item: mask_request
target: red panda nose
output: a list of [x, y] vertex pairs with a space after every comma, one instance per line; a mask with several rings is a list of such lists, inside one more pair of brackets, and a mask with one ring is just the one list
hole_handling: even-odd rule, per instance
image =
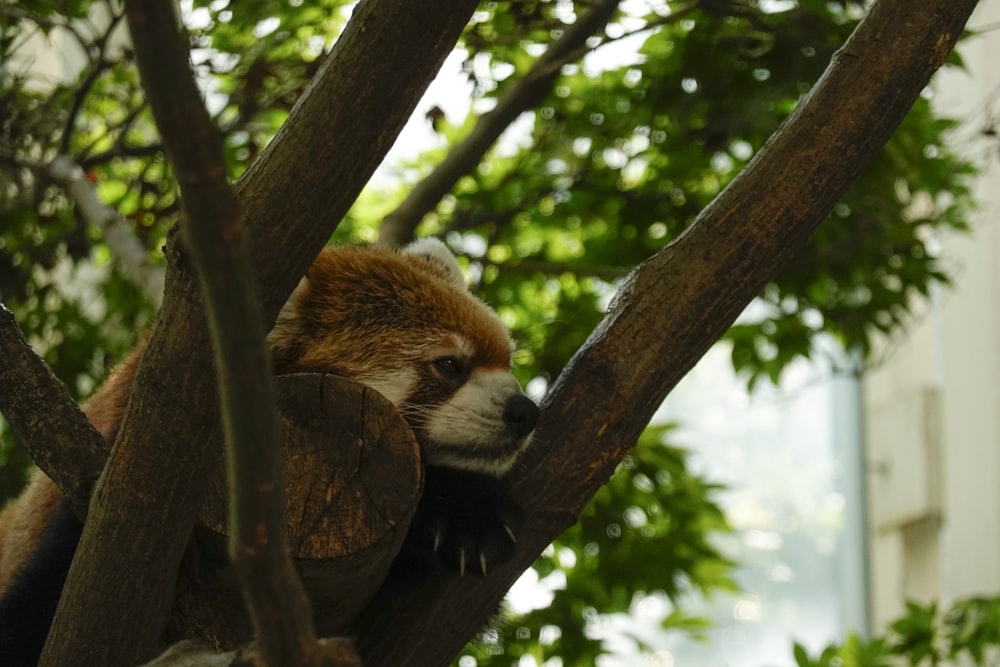
[[532, 432], [538, 420], [540, 411], [537, 405], [529, 398], [522, 394], [517, 394], [508, 399], [503, 411], [503, 419], [508, 428], [519, 438], [525, 437]]

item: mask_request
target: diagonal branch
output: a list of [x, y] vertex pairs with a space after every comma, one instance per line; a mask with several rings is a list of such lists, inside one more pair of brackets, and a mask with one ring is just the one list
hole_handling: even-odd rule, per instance
[[585, 51], [588, 38], [604, 28], [617, 9], [621, 0], [599, 0], [557, 39], [535, 63], [526, 75], [500, 96], [495, 107], [479, 118], [469, 135], [450, 151], [446, 158], [424, 179], [413, 188], [403, 202], [383, 220], [380, 229], [379, 242], [386, 245], [401, 245], [410, 240], [421, 219], [436, 206], [462, 176], [472, 172], [507, 127], [523, 112], [534, 108], [544, 100], [556, 82], [564, 65], [582, 56]]
[[67, 155], [58, 155], [46, 168], [45, 173], [63, 188], [76, 205], [76, 209], [88, 223], [101, 230], [105, 242], [110, 248], [113, 259], [125, 275], [135, 283], [150, 302], [158, 306], [162, 300], [164, 281], [164, 269], [150, 262], [149, 251], [132, 232], [125, 221], [114, 208], [101, 201], [94, 186], [86, 177], [82, 167], [78, 165]]
[[[59, 381], [23, 337], [11, 312], [0, 303], [0, 356], [3, 360], [3, 371], [0, 375], [0, 411], [14, 432], [29, 451], [35, 463], [60, 485], [78, 516], [85, 516], [92, 485], [102, 469], [108, 448], [104, 440], [87, 419]], [[45, 406], [45, 414], [39, 414], [39, 406]]]
[[281, 130], [236, 185], [245, 213], [265, 313], [272, 322], [284, 300], [351, 206], [397, 136], [425, 90], [456, 43], [477, 4], [476, 0], [441, 0], [430, 7], [423, 3], [367, 0], [356, 7], [347, 30], [341, 36]]
[[[181, 224], [205, 294], [222, 398], [231, 499], [231, 553], [243, 580], [260, 650], [267, 664], [319, 664], [319, 652], [313, 631], [311, 609], [289, 559], [285, 532], [283, 484], [280, 479], [279, 432], [266, 347], [238, 203], [228, 183], [221, 142], [203, 104], [190, 67], [187, 39], [171, 0], [126, 2], [126, 13], [145, 90], [179, 184], [186, 211]], [[129, 503], [129, 494], [103, 494], [117, 474], [130, 475], [114, 466], [115, 458], [99, 482], [94, 502], [98, 507], [85, 527], [79, 548], [83, 556], [75, 560], [42, 662], [62, 663], [76, 653], [69, 639], [92, 615], [92, 610], [109, 591], [86, 585], [95, 580], [110, 580], [115, 563], [100, 551], [115, 548], [105, 538], [116, 519], [105, 503]], [[140, 654], [159, 633], [162, 625], [150, 623], [140, 629], [130, 651]], [[149, 592], [133, 588], [115, 596], [115, 602], [128, 604], [129, 593], [140, 603]], [[175, 522], [176, 537], [184, 538], [192, 524]], [[143, 493], [142, 480], [133, 480], [131, 493]], [[195, 447], [183, 441], [172, 443], [178, 449]], [[173, 546], [178, 554], [186, 539]], [[120, 656], [123, 647], [118, 643], [113, 650]], [[169, 590], [163, 590], [163, 599], [170, 600]]]
[[[513, 483], [522, 506], [530, 508], [529, 522], [519, 539], [515, 561], [479, 583], [438, 573], [404, 594], [373, 608], [360, 629], [362, 657], [367, 667], [404, 664], [446, 665], [495, 609], [512, 582], [554, 538], [567, 528], [633, 445], [661, 401], [774, 274], [794, 254], [886, 142], [936, 70], [946, 60], [977, 0], [926, 0], [916, 10], [909, 0], [879, 0], [845, 45], [838, 51], [820, 82], [747, 167], [675, 242], [632, 272], [605, 317], [554, 384], [544, 403], [535, 443]], [[462, 618], [452, 615], [447, 636], [413, 625], [413, 619], [431, 618], [447, 609], [462, 609]], [[405, 622], [411, 626], [406, 636], [391, 631]], [[429, 634], [440, 638], [435, 642], [420, 641]]]

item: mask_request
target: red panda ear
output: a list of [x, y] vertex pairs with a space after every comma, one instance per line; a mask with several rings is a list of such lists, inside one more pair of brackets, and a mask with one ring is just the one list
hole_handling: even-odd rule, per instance
[[437, 238], [427, 237], [417, 240], [404, 247], [403, 252], [424, 257], [430, 260], [442, 270], [442, 277], [455, 286], [463, 290], [467, 289], [464, 275], [453, 254], [447, 246]]

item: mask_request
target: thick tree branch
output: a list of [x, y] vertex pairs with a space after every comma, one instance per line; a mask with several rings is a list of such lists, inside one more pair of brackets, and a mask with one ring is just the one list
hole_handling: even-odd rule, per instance
[[[551, 540], [569, 526], [631, 447], [661, 401], [790, 256], [794, 254], [891, 135], [932, 75], [949, 54], [977, 2], [973, 0], [927, 0], [917, 9], [907, 0], [879, 0], [848, 42], [836, 54], [822, 80], [737, 179], [705, 211], [682, 237], [630, 274], [604, 320], [560, 376], [545, 400], [535, 445], [512, 478], [516, 494], [530, 513], [514, 562], [480, 582], [436, 573], [406, 593], [372, 608], [360, 627], [362, 657], [367, 667], [405, 664], [446, 665], [494, 610], [505, 591]], [[426, 617], [437, 622], [434, 630], [413, 623]], [[390, 630], [404, 624], [410, 626], [406, 635]]]
[[383, 220], [380, 228], [379, 243], [398, 246], [412, 239], [414, 231], [423, 217], [436, 206], [462, 176], [472, 172], [503, 132], [522, 112], [532, 109], [544, 100], [560, 75], [562, 66], [582, 56], [586, 49], [586, 40], [605, 27], [617, 9], [621, 0], [599, 0], [555, 41], [535, 63], [527, 74], [500, 96], [495, 107], [479, 118], [469, 135], [450, 151], [445, 159], [424, 179], [413, 188], [403, 202]]
[[[0, 303], [0, 356], [3, 360], [3, 371], [0, 375], [0, 411], [14, 432], [29, 451], [34, 462], [61, 487], [80, 517], [86, 514], [92, 485], [100, 473], [107, 455], [108, 446], [49, 368], [25, 340], [11, 312]], [[38, 406], [46, 406], [43, 413]]]

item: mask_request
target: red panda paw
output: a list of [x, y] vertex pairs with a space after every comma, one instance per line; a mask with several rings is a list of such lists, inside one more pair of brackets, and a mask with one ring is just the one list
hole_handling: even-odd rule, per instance
[[430, 559], [461, 575], [472, 573], [485, 576], [498, 566], [510, 560], [513, 555], [518, 531], [522, 520], [522, 511], [509, 497], [500, 481], [492, 476], [440, 466], [427, 466], [425, 480], [425, 488], [407, 537], [407, 548], [426, 559]]

